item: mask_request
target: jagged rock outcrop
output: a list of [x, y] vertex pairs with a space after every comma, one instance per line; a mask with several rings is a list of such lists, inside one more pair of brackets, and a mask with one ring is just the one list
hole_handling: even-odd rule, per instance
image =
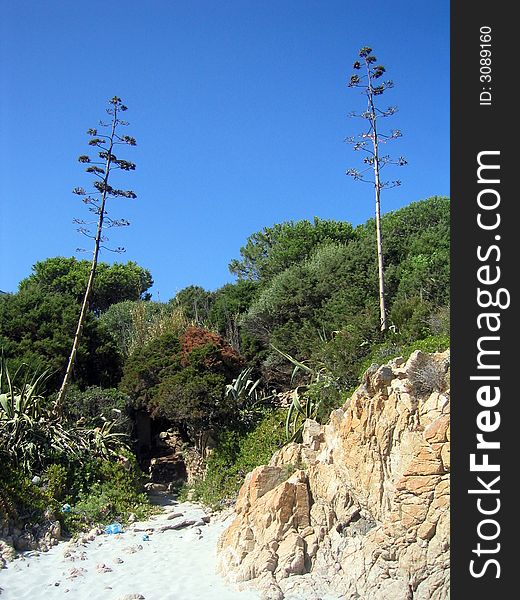
[[303, 444], [289, 444], [275, 454], [269, 465], [260, 467], [249, 473], [240, 491], [236, 506], [236, 519], [219, 539], [219, 570], [234, 582], [250, 581], [263, 590], [264, 599], [319, 598], [324, 592], [349, 600], [444, 600], [449, 597], [449, 486], [450, 452], [449, 352], [429, 355], [416, 351], [407, 362], [397, 359], [382, 367], [374, 366], [365, 373], [364, 382], [342, 408], [334, 411], [325, 427], [308, 420], [304, 426]]

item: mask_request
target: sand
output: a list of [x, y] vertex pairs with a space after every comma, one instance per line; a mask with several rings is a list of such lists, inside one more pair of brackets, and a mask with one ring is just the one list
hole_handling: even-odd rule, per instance
[[[259, 600], [260, 592], [252, 590], [239, 591], [228, 586], [220, 575], [216, 573], [216, 547], [218, 537], [232, 519], [212, 518], [208, 524], [200, 524], [204, 511], [199, 505], [187, 503], [165, 505], [162, 513], [145, 522], [138, 522], [126, 527], [122, 534], [101, 534], [86, 543], [61, 542], [46, 553], [27, 552], [21, 555], [0, 572], [1, 600], [53, 600], [57, 599], [78, 600], [136, 600], [141, 597], [148, 600]], [[159, 531], [163, 527], [177, 524], [184, 520], [199, 522], [183, 529]]]

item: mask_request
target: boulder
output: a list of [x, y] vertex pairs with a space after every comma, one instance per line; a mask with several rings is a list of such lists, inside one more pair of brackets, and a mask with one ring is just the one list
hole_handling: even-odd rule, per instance
[[0, 539], [0, 565], [4, 566], [6, 562], [11, 562], [16, 556], [16, 552], [13, 546], [5, 541]]
[[449, 596], [449, 515], [450, 441], [449, 352], [428, 354], [416, 351], [407, 362], [397, 359], [381, 367], [374, 365], [368, 370], [361, 385], [343, 407], [333, 412], [328, 423], [322, 426], [312, 420], [305, 423], [302, 444], [290, 443], [275, 454], [268, 465], [259, 467], [247, 475], [238, 497], [234, 522], [222, 534], [218, 542], [219, 569], [228, 579], [238, 582], [250, 581], [259, 588], [266, 599], [290, 597], [297, 590], [301, 597], [313, 598], [329, 592], [348, 599], [369, 598], [376, 600], [443, 600]]

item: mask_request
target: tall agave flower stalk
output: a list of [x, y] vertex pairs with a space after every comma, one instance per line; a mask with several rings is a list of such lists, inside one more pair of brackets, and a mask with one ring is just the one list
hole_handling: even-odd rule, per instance
[[[64, 397], [71, 379], [84, 324], [89, 310], [89, 306], [94, 284], [99, 252], [102, 247], [115, 252], [124, 252], [123, 248], [107, 248], [104, 244], [107, 240], [103, 233], [106, 228], [128, 226], [129, 222], [124, 219], [115, 220], [108, 216], [107, 207], [108, 199], [119, 198], [128, 198], [135, 199], [136, 195], [133, 191], [117, 189], [110, 185], [111, 176], [115, 170], [121, 170], [128, 171], [135, 170], [135, 164], [126, 160], [118, 158], [114, 153], [118, 145], [136, 145], [135, 139], [127, 135], [119, 135], [119, 128], [129, 124], [120, 118], [120, 114], [128, 109], [119, 98], [114, 96], [109, 102], [110, 107], [106, 109], [112, 120], [108, 123], [100, 122], [100, 126], [104, 128], [105, 134], [99, 133], [97, 129], [89, 129], [87, 133], [91, 138], [88, 145], [99, 149], [98, 154], [99, 161], [93, 160], [87, 155], [79, 156], [79, 162], [88, 164], [86, 171], [96, 178], [93, 184], [94, 190], [88, 195], [83, 188], [76, 188], [72, 191], [80, 196], [89, 209], [96, 217], [96, 221], [92, 223], [78, 218], [74, 222], [79, 225], [78, 231], [84, 235], [94, 240], [94, 245], [91, 266], [79, 317], [64, 377], [58, 393], [55, 406], [57, 413], [61, 414]], [[91, 231], [89, 226], [95, 223], [95, 231]]]
[[[384, 181], [381, 177], [381, 172], [383, 168], [390, 164], [402, 166], [408, 163], [402, 156], [393, 160], [389, 155], [381, 154], [381, 146], [403, 136], [399, 130], [392, 130], [387, 134], [380, 132], [378, 124], [379, 120], [386, 118], [395, 114], [398, 109], [393, 105], [382, 111], [376, 105], [376, 97], [383, 95], [385, 91], [393, 87], [393, 81], [377, 81], [382, 77], [386, 70], [384, 66], [376, 64], [377, 60], [370, 47], [362, 47], [359, 53], [360, 60], [354, 61], [353, 68], [362, 74], [355, 73], [351, 76], [348, 86], [354, 88], [360, 88], [366, 97], [367, 103], [367, 109], [360, 113], [352, 112], [349, 116], [363, 118], [367, 123], [367, 129], [359, 135], [349, 137], [345, 140], [352, 145], [355, 151], [362, 151], [365, 155], [363, 161], [365, 168], [361, 171], [354, 168], [349, 169], [345, 172], [358, 181], [373, 183], [375, 198], [375, 213], [380, 319], [380, 327], [382, 332], [388, 328], [385, 294], [383, 247], [381, 224], [381, 189], [401, 186], [401, 181]], [[371, 172], [374, 178], [368, 177], [366, 172]]]

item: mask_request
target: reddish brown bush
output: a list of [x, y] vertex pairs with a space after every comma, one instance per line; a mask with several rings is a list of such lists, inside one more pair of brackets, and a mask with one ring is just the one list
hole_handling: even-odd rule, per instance
[[200, 327], [193, 326], [189, 326], [180, 338], [182, 359], [183, 366], [186, 366], [192, 362], [191, 358], [195, 350], [206, 350], [203, 360], [205, 368], [213, 370], [235, 373], [242, 366], [243, 360], [240, 356], [219, 334]]

